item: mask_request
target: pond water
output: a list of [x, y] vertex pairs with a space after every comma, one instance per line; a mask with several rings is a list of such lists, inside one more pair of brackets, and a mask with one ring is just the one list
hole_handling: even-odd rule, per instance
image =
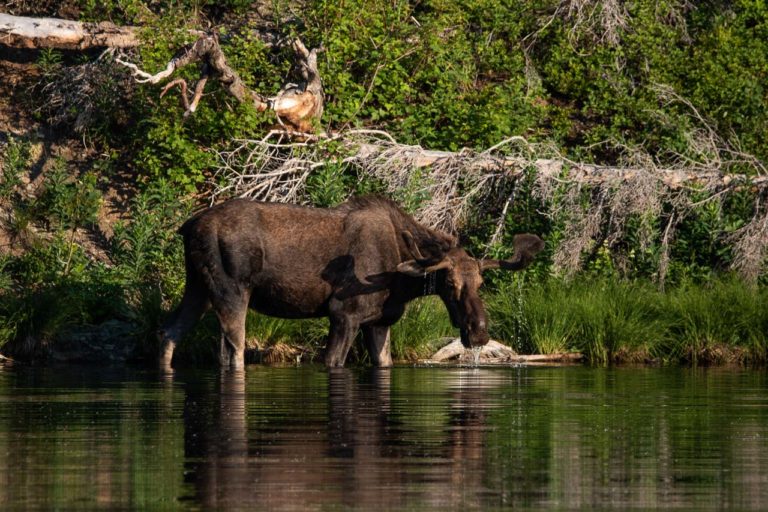
[[36, 368], [0, 365], [0, 509], [42, 509], [323, 510], [356, 509], [423, 510], [529, 508], [603, 508], [768, 509], [768, 400], [766, 372], [728, 369], [569, 368], [431, 368], [397, 367], [392, 370], [250, 367], [244, 373], [181, 369], [169, 378], [138, 370], [96, 370], [92, 368]]

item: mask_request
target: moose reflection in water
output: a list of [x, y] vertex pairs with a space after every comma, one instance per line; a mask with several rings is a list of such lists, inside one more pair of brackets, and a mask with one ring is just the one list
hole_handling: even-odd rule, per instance
[[[407, 431], [391, 407], [391, 369], [376, 369], [361, 375], [348, 369], [329, 370], [327, 388], [327, 415], [311, 415], [312, 420], [298, 423], [295, 417], [281, 418], [264, 410], [251, 411], [246, 403], [244, 372], [235, 370], [221, 373], [219, 384], [219, 405], [209, 408], [203, 405], [208, 394], [193, 383], [187, 385], [184, 411], [186, 460], [197, 461], [187, 465], [186, 480], [196, 488], [195, 500], [214, 509], [234, 508], [276, 510], [301, 508], [299, 504], [316, 506], [340, 504], [367, 509], [393, 509], [416, 503], [437, 507], [460, 504], [479, 506], [483, 490], [486, 404], [482, 400], [482, 385], [477, 386], [480, 375], [457, 375], [455, 390], [448, 395], [448, 417], [440, 431], [427, 435]], [[301, 407], [299, 397], [293, 405]]]
[[232, 199], [193, 216], [179, 230], [184, 237], [186, 280], [183, 299], [158, 332], [161, 343], [160, 368], [169, 369], [175, 346], [208, 308], [214, 309], [221, 327], [220, 362], [223, 367], [243, 368], [244, 362], [246, 312], [249, 307], [265, 314], [285, 318], [330, 318], [330, 327], [324, 360], [328, 367], [342, 367], [360, 329], [374, 366], [391, 367], [389, 328], [403, 315], [406, 303], [421, 296], [437, 293], [446, 305], [453, 325], [460, 330], [462, 343], [467, 347], [485, 345], [488, 340], [486, 312], [478, 292], [482, 282], [482, 271], [493, 268], [517, 271], [526, 267], [545, 244], [538, 236], [525, 233], [514, 238], [514, 257], [509, 260], [473, 259], [451, 235], [422, 226], [393, 202], [382, 198], [363, 197], [351, 200], [335, 208], [324, 209]]

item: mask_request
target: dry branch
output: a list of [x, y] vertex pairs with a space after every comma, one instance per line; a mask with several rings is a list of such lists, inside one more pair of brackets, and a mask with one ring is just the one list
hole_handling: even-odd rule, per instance
[[[191, 31], [200, 36], [194, 43], [181, 49], [168, 63], [164, 70], [153, 74], [142, 70], [135, 64], [118, 57], [115, 61], [131, 70], [136, 82], [157, 84], [172, 76], [177, 69], [196, 62], [203, 63], [201, 77], [194, 87], [194, 93], [191, 98], [186, 95], [187, 83], [182, 79], [174, 80], [163, 89], [161, 95], [166, 93], [172, 86], [179, 85], [182, 93], [181, 99], [185, 109], [185, 116], [194, 112], [209, 77], [217, 79], [228, 93], [242, 103], [250, 103], [259, 111], [271, 110], [275, 112], [279, 124], [288, 131], [313, 132], [319, 127], [324, 107], [324, 96], [321, 78], [317, 68], [317, 55], [321, 48], [308, 50], [299, 39], [291, 40], [290, 44], [296, 55], [298, 83], [287, 83], [275, 96], [266, 97], [248, 88], [234, 69], [230, 66], [215, 34], [203, 34]], [[85, 49], [93, 47], [128, 48], [141, 44], [137, 27], [119, 27], [109, 23], [87, 23], [51, 18], [31, 18], [0, 14], [0, 44], [13, 47], [37, 48]]]
[[181, 85], [182, 101], [185, 108], [185, 115], [194, 112], [208, 77], [213, 76], [220, 82], [226, 91], [240, 102], [252, 104], [258, 111], [273, 110], [280, 124], [288, 130], [299, 132], [312, 132], [319, 124], [324, 106], [324, 96], [321, 79], [317, 67], [317, 54], [320, 49], [308, 50], [298, 38], [290, 43], [297, 56], [298, 75], [303, 79], [299, 84], [290, 83], [284, 86], [276, 96], [267, 98], [249, 89], [242, 80], [237, 72], [229, 65], [216, 35], [203, 35], [196, 42], [179, 51], [168, 63], [165, 69], [152, 75], [134, 64], [119, 58], [115, 61], [130, 69], [137, 82], [156, 84], [170, 77], [177, 69], [198, 61], [203, 63], [201, 78], [195, 88], [195, 93], [192, 99], [188, 99], [186, 91], [187, 85], [183, 79], [174, 80], [163, 89], [162, 95], [175, 85]]

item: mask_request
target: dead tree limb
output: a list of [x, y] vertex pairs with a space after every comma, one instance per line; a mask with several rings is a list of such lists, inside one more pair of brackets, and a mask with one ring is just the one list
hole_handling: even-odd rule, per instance
[[117, 57], [116, 62], [131, 69], [137, 82], [156, 84], [170, 77], [178, 69], [194, 62], [203, 62], [203, 69], [201, 79], [197, 84], [194, 96], [190, 102], [186, 95], [187, 83], [182, 79], [177, 79], [168, 84], [162, 92], [164, 95], [172, 86], [181, 85], [182, 101], [185, 108], [185, 116], [194, 112], [208, 77], [213, 76], [220, 82], [226, 91], [240, 102], [252, 104], [258, 111], [273, 110], [280, 124], [289, 131], [310, 133], [316, 130], [322, 115], [324, 104], [324, 97], [322, 83], [317, 67], [317, 54], [321, 49], [308, 50], [299, 39], [292, 40], [291, 45], [297, 56], [298, 75], [303, 79], [299, 84], [292, 83], [286, 84], [275, 97], [266, 97], [249, 89], [238, 74], [229, 64], [216, 36], [211, 34], [200, 37], [195, 43], [182, 49], [168, 63], [165, 69], [155, 74], [144, 71], [134, 64]]
[[[203, 63], [201, 78], [195, 85], [192, 99], [187, 96], [187, 83], [182, 79], [175, 79], [162, 90], [161, 95], [178, 84], [182, 91], [182, 101], [186, 116], [195, 111], [209, 77], [219, 80], [226, 92], [242, 103], [252, 104], [258, 111], [271, 110], [275, 112], [279, 124], [290, 132], [315, 132], [319, 126], [324, 107], [324, 96], [322, 83], [317, 66], [317, 55], [323, 48], [308, 50], [298, 38], [289, 42], [296, 55], [297, 83], [289, 83], [283, 86], [276, 96], [268, 97], [251, 90], [229, 64], [216, 35], [191, 32], [200, 36], [194, 43], [183, 48], [169, 61], [165, 69], [154, 74], [142, 70], [136, 65], [118, 57], [115, 61], [130, 69], [137, 82], [157, 84], [170, 77], [179, 68], [197, 62]], [[128, 48], [139, 46], [141, 42], [138, 27], [119, 27], [110, 23], [87, 23], [51, 18], [31, 18], [0, 14], [0, 44], [12, 47], [37, 49], [41, 48], [84, 49], [95, 47]]]

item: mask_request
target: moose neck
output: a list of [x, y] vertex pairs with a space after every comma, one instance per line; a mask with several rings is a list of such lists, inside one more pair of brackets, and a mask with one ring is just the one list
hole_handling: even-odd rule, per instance
[[421, 277], [413, 277], [401, 275], [401, 281], [397, 287], [398, 293], [404, 300], [409, 301], [421, 297], [438, 294], [440, 290], [441, 280], [445, 271], [440, 270], [435, 272], [429, 273]]

